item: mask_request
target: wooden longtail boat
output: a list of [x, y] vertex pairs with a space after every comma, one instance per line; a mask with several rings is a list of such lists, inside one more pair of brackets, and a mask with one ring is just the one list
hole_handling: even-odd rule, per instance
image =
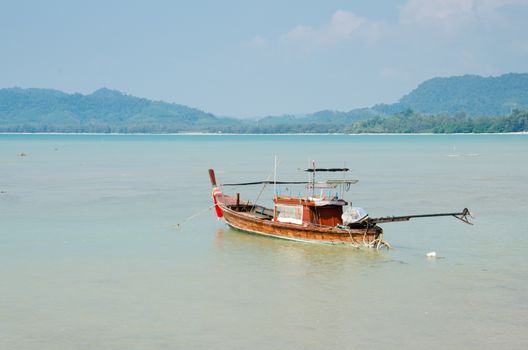
[[[224, 219], [227, 225], [237, 230], [277, 238], [310, 243], [378, 248], [391, 246], [383, 238], [383, 229], [376, 224], [381, 223], [403, 221], [407, 221], [413, 218], [443, 216], [453, 216], [466, 223], [471, 224], [468, 220], [469, 211], [466, 207], [462, 212], [391, 217], [371, 218], [360, 208], [346, 207], [346, 211], [342, 210], [349, 203], [335, 195], [333, 197], [315, 194], [315, 188], [334, 188], [338, 186], [347, 187], [358, 180], [328, 180], [324, 182], [315, 182], [315, 176], [316, 172], [325, 172], [348, 171], [348, 168], [335, 168], [323, 169], [314, 167], [305, 171], [312, 173], [312, 181], [285, 182], [265, 181], [218, 185], [213, 168], [209, 170], [209, 176], [213, 188], [212, 195], [215, 209], [218, 219]], [[226, 186], [258, 185], [256, 184], [271, 184], [275, 185], [296, 184], [306, 184], [307, 188], [312, 189], [312, 196], [282, 196], [274, 194], [274, 205], [272, 209], [241, 199], [239, 192], [233, 197], [222, 192], [221, 187]]]

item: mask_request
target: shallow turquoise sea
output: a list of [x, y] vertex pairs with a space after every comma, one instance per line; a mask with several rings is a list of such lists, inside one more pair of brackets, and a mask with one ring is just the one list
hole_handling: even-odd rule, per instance
[[[528, 349], [528, 135], [298, 136], [175, 135], [159, 136], [117, 135], [0, 135], [0, 349], [348, 349], [352, 348], [459, 349]], [[374, 216], [429, 213], [459, 210], [467, 206], [475, 215], [473, 227], [452, 218], [436, 218], [384, 224], [385, 238], [394, 249], [379, 251], [312, 245], [243, 234], [229, 229], [208, 209], [212, 203], [207, 168], [215, 168], [219, 182], [239, 182], [271, 179], [275, 155], [279, 160], [277, 178], [282, 181], [307, 179], [302, 170], [314, 159], [319, 167], [350, 167], [349, 177], [359, 180], [344, 197]], [[253, 201], [262, 188], [232, 188]], [[266, 188], [260, 203], [269, 205], [273, 189]], [[291, 187], [280, 191], [295, 194], [303, 188]], [[436, 260], [425, 257], [430, 250], [438, 253]]]

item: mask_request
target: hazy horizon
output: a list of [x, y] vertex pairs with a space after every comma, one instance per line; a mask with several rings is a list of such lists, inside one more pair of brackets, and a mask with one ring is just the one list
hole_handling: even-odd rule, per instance
[[393, 103], [427, 79], [468, 74], [486, 76], [528, 71], [528, 47], [527, 30], [528, 0], [405, 0], [378, 2], [359, 1], [352, 3], [334, 0], [323, 3], [295, 1], [284, 4], [277, 1], [262, 3], [198, 1], [186, 5], [162, 1], [138, 4], [119, 1], [80, 3], [57, 0], [48, 2], [26, 1], [0, 4], [0, 35], [1, 41], [0, 70], [2, 87], [20, 87], [51, 88], [66, 92], [88, 94], [102, 87], [118, 90], [130, 95], [190, 106], [220, 116], [243, 117], [311, 113], [322, 110], [347, 111], [380, 103]]

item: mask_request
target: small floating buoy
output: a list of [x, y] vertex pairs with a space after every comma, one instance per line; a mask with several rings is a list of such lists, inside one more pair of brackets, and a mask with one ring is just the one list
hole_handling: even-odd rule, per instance
[[429, 258], [436, 258], [437, 255], [436, 252], [432, 251], [433, 252], [429, 252], [425, 255]]

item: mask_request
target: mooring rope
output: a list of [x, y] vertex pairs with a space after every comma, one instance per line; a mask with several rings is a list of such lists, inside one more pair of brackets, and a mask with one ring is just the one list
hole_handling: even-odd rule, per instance
[[196, 213], [185, 219], [181, 222], [176, 224], [176, 229], [180, 229], [183, 224], [188, 221], [202, 214], [207, 211], [209, 211], [217, 205], [215, 204], [212, 205]]

